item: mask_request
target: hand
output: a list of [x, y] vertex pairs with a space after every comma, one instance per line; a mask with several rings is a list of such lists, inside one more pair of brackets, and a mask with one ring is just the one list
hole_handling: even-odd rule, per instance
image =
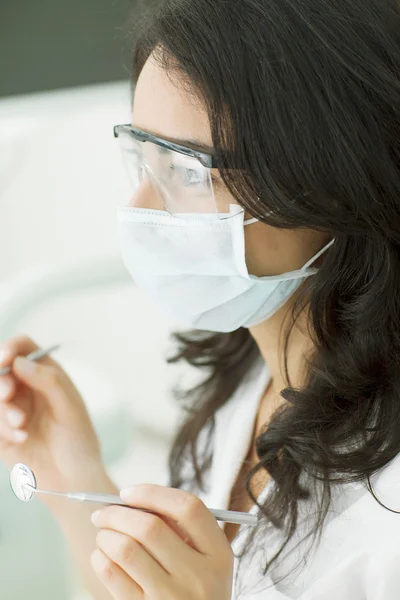
[[[2, 345], [0, 367], [11, 366], [13, 372], [0, 378], [0, 457], [9, 468], [16, 462], [23, 462], [33, 469], [38, 479], [38, 487], [67, 491], [70, 486], [86, 481], [89, 473], [93, 481], [102, 481], [106, 479], [105, 472], [101, 459], [100, 445], [82, 398], [73, 383], [58, 363], [48, 356], [36, 362], [21, 358], [39, 348], [29, 337], [22, 336], [11, 339]], [[52, 496], [37, 496], [41, 501], [50, 504], [55, 501]]]
[[120, 492], [122, 500], [131, 506], [149, 509], [158, 513], [153, 514], [116, 505], [106, 507], [93, 513], [92, 521], [100, 530], [97, 536], [97, 548], [91, 556], [91, 564], [97, 575], [115, 600], [230, 600], [232, 591], [233, 565], [233, 553], [227, 538], [212, 514], [199, 498], [182, 490], [151, 484], [141, 484]]

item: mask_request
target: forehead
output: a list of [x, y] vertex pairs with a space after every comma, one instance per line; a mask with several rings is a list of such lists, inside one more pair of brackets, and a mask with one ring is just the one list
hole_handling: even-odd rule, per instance
[[177, 74], [168, 75], [150, 56], [145, 64], [137, 82], [134, 97], [132, 117], [132, 125], [167, 138], [195, 139], [201, 140], [205, 145], [211, 145], [211, 132], [207, 114], [199, 99], [192, 94], [185, 90], [187, 83]]

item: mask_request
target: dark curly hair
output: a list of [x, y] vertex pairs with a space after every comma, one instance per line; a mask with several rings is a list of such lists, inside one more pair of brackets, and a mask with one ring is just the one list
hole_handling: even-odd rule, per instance
[[[157, 59], [168, 72], [178, 72], [205, 103], [211, 125], [213, 144], [223, 165], [221, 174], [230, 192], [247, 211], [272, 227], [303, 228], [330, 233], [336, 240], [324, 257], [317, 274], [307, 279], [294, 305], [285, 341], [286, 387], [281, 393], [285, 400], [255, 443], [259, 462], [248, 474], [245, 489], [256, 504], [249, 482], [259, 470], [266, 469], [274, 481], [273, 493], [260, 508], [267, 522], [280, 529], [287, 524], [287, 537], [281, 548], [265, 566], [264, 574], [278, 557], [296, 530], [299, 499], [307, 499], [311, 492], [298, 482], [303, 472], [322, 485], [320, 507], [311, 535], [320, 535], [331, 500], [331, 483], [360, 482], [388, 463], [400, 450], [400, 23], [398, 2], [393, 0], [205, 0], [164, 0], [136, 22], [133, 73], [134, 84], [151, 52], [157, 49]], [[230, 333], [192, 332], [175, 334], [179, 349], [169, 362], [186, 361], [206, 372], [201, 384], [180, 394], [188, 414], [177, 433], [169, 459], [171, 486], [182, 486], [182, 466], [188, 454], [193, 466], [193, 481], [202, 489], [203, 477], [212, 457], [196, 453], [199, 434], [208, 423], [212, 434], [215, 412], [226, 403], [260, 354], [248, 330], [242, 328]], [[306, 387], [297, 390], [290, 386], [287, 365], [287, 345], [291, 331], [301, 311], [308, 307], [308, 327], [315, 351], [307, 362]], [[244, 169], [229, 169], [232, 152]]]

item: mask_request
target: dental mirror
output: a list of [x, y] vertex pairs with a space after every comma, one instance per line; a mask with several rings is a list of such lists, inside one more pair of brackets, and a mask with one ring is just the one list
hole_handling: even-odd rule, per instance
[[18, 499], [24, 502], [28, 502], [31, 500], [36, 489], [36, 482], [34, 474], [28, 467], [21, 463], [17, 463], [13, 468], [10, 474], [10, 482], [12, 490]]
[[[10, 473], [10, 484], [13, 492], [18, 499], [24, 502], [29, 502], [36, 493], [59, 496], [83, 502], [90, 502], [105, 505], [118, 505], [155, 514], [153, 511], [143, 508], [138, 508], [125, 504], [119, 496], [115, 495], [97, 493], [77, 492], [58, 492], [46, 490], [41, 490], [37, 488], [35, 476], [31, 469], [27, 466], [21, 463], [15, 464]], [[217, 520], [226, 522], [252, 526], [256, 526], [258, 522], [257, 515], [244, 512], [208, 508]]]

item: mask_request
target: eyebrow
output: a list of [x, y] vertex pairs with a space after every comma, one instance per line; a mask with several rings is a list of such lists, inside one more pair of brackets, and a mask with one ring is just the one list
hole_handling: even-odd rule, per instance
[[135, 125], [135, 127], [160, 138], [164, 140], [169, 141], [178, 145], [185, 146], [191, 149], [202, 151], [208, 154], [215, 155], [215, 148], [211, 146], [206, 145], [200, 140], [196, 138], [188, 139], [183, 139], [165, 136], [158, 133], [159, 132], [150, 131], [144, 128]]
[[209, 146], [197, 139], [189, 139], [169, 138], [163, 138], [179, 145], [191, 147], [194, 149], [200, 150], [206, 153], [211, 154], [215, 154], [215, 149], [211, 146]]

